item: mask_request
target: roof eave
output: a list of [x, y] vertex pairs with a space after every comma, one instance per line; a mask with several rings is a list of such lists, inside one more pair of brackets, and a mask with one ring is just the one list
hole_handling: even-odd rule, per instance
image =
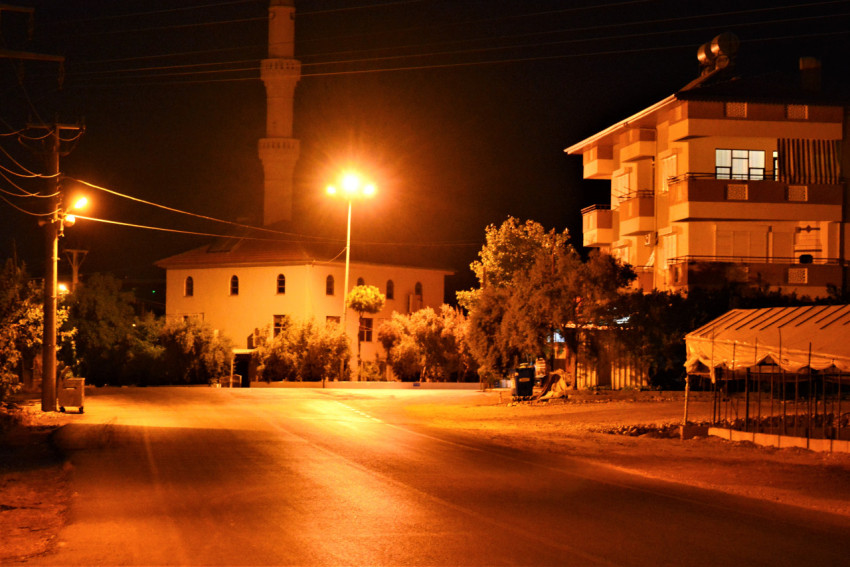
[[660, 101], [623, 120], [614, 124], [592, 136], [581, 141], [565, 149], [564, 152], [571, 155], [580, 154], [584, 152], [587, 148], [597, 144], [601, 140], [611, 135], [619, 130], [624, 129], [631, 123], [636, 122], [660, 110], [666, 106], [677, 100], [677, 95], [673, 94]]

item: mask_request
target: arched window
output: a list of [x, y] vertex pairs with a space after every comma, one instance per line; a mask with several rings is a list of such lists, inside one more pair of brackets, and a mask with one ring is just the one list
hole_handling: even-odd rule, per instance
[[188, 297], [192, 297], [194, 292], [193, 278], [191, 276], [187, 276], [184, 283], [184, 296]]
[[414, 293], [415, 295], [421, 298], [423, 294], [423, 290], [422, 285], [419, 281], [415, 284]]
[[334, 279], [332, 275], [328, 275], [326, 279], [326, 295], [334, 295]]
[[230, 280], [230, 295], [234, 296], [239, 294], [239, 280], [237, 275], [233, 275]]
[[360, 277], [357, 280], [357, 286], [361, 286], [365, 285], [365, 281], [364, 278]]
[[277, 290], [277, 294], [285, 294], [286, 289], [286, 277], [282, 274], [277, 275], [277, 281], [276, 286]]
[[392, 280], [388, 280], [386, 284], [386, 299], [394, 299], [394, 283]]

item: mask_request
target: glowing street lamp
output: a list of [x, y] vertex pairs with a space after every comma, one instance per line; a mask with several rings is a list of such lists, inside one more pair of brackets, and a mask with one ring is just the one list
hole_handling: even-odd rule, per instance
[[348, 201], [347, 225], [346, 248], [346, 256], [343, 295], [343, 307], [341, 321], [342, 328], [345, 333], [346, 327], [346, 316], [347, 312], [346, 301], [346, 296], [348, 292], [350, 257], [351, 231], [351, 220], [352, 204], [353, 200], [360, 198], [370, 198], [374, 196], [377, 190], [375, 185], [370, 182], [364, 182], [362, 178], [359, 174], [352, 172], [345, 172], [340, 179], [339, 189], [334, 185], [328, 185], [326, 191], [330, 196], [335, 196], [339, 195]]

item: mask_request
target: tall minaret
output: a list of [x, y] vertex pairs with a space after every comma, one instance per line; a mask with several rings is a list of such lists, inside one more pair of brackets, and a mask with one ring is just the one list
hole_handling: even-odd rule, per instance
[[259, 140], [259, 154], [264, 170], [264, 225], [268, 226], [281, 221], [290, 221], [292, 217], [293, 174], [299, 154], [299, 141], [293, 138], [294, 91], [301, 74], [301, 63], [294, 58], [294, 23], [295, 13], [294, 0], [270, 0], [269, 13], [269, 37], [268, 58], [261, 61], [261, 78], [265, 84], [267, 99], [267, 111], [266, 138]]

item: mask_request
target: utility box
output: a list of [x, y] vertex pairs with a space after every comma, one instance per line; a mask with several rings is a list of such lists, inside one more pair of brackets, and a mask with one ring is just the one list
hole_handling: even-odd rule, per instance
[[77, 407], [81, 415], [84, 411], [84, 408], [85, 378], [67, 378], [62, 381], [58, 390], [58, 403], [61, 412], [65, 412], [67, 407]]

